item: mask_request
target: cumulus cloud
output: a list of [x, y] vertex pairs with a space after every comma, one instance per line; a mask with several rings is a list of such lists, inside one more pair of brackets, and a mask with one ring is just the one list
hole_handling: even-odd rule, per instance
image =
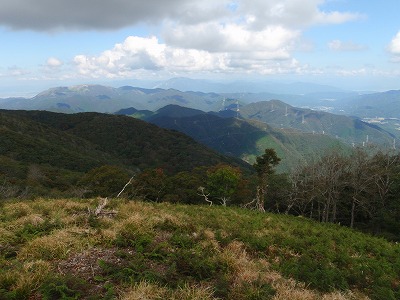
[[346, 42], [339, 40], [333, 40], [328, 43], [328, 47], [330, 50], [339, 52], [344, 51], [362, 51], [367, 49], [367, 47], [363, 45], [358, 44], [351, 41], [346, 41]]
[[400, 62], [400, 31], [399, 31], [394, 38], [393, 38], [388, 46], [388, 50], [393, 56], [393, 61], [398, 62]]
[[74, 62], [81, 76], [114, 78], [123, 77], [129, 77], [139, 70], [144, 70], [149, 72], [156, 71], [176, 72], [181, 74], [195, 71], [206, 72], [241, 72], [249, 70], [262, 74], [275, 72], [276, 73], [282, 73], [287, 68], [292, 70], [300, 67], [299, 63], [291, 58], [286, 51], [279, 48], [268, 51], [257, 49], [249, 53], [241, 51], [235, 52], [222, 51], [218, 52], [211, 52], [202, 50], [173, 47], [161, 42], [155, 37], [144, 38], [135, 36], [129, 36], [123, 43], [117, 44], [110, 50], [105, 51], [97, 56], [78, 55], [74, 57]]
[[193, 49], [181, 49], [169, 47], [165, 44], [159, 42], [159, 40], [155, 37], [144, 38], [135, 36], [129, 36], [123, 43], [115, 45], [113, 49], [105, 51], [100, 56], [91, 56], [79, 55], [75, 56], [74, 61], [81, 75], [92, 77], [106, 77], [110, 78], [131, 76], [135, 71], [140, 70], [154, 71], [163, 70], [176, 71], [183, 70], [188, 71], [212, 69], [218, 65], [217, 60], [223, 61], [223, 56], [214, 56], [207, 52]]
[[208, 23], [203, 25], [171, 27], [164, 32], [164, 39], [170, 45], [185, 48], [193, 48], [213, 52], [262, 52], [269, 53], [269, 57], [273, 53], [289, 46], [299, 35], [299, 31], [287, 29], [281, 26], [269, 26], [259, 31], [252, 31], [240, 24], [236, 24], [232, 23], [228, 24]]

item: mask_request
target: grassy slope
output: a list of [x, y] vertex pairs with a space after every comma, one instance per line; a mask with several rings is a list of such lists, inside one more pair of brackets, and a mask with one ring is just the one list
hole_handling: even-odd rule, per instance
[[114, 217], [93, 218], [88, 216], [88, 207], [94, 209], [100, 200], [38, 200], [31, 202], [15, 202], [3, 203], [0, 209], [0, 299], [40, 299], [41, 295], [54, 299], [66, 296], [82, 299], [211, 299], [369, 299], [398, 299], [400, 295], [400, 246], [335, 225], [316, 223], [305, 219], [281, 215], [265, 214], [247, 210], [220, 207], [188, 206], [111, 200], [106, 209], [118, 211]]

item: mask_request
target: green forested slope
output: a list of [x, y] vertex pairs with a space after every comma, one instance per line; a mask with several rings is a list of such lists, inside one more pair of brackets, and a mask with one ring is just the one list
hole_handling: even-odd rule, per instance
[[357, 145], [362, 145], [363, 142], [379, 145], [391, 145], [394, 136], [388, 132], [377, 126], [363, 122], [358, 119], [345, 116], [332, 114], [320, 111], [316, 111], [312, 110], [293, 107], [277, 100], [272, 100], [248, 104], [240, 108], [240, 112], [241, 116], [248, 119], [252, 119], [264, 122], [276, 128], [287, 128], [296, 129], [304, 132], [313, 133], [326, 134], [339, 139], [349, 144], [355, 143]]
[[[68, 115], [41, 111], [3, 111], [3, 114], [10, 116], [21, 126], [31, 127], [29, 124], [23, 125], [27, 118], [41, 125], [32, 126], [32, 131], [27, 135], [32, 137], [36, 135], [36, 130], [42, 131], [41, 139], [54, 147], [68, 148], [63, 151], [79, 152], [71, 146], [78, 145], [87, 150], [86, 144], [90, 144], [99, 150], [130, 167], [143, 169], [153, 167], [161, 167], [171, 172], [187, 170], [197, 166], [212, 165], [222, 162], [244, 165], [247, 165], [239, 160], [228, 158], [202, 146], [183, 134], [163, 129], [148, 123], [128, 117], [95, 113], [84, 113]], [[61, 137], [68, 136], [72, 145], [58, 145], [60, 138], [53, 138], [61, 131]], [[92, 159], [98, 159], [100, 155], [92, 152]], [[5, 119], [4, 123], [9, 124]], [[47, 131], [50, 126], [51, 130]]]
[[70, 115], [40, 111], [4, 111], [0, 112], [0, 197], [19, 196], [24, 194], [35, 195], [43, 195], [50, 194], [57, 197], [59, 192], [75, 189], [82, 175], [90, 170], [106, 165], [113, 165], [119, 167], [121, 172], [130, 174], [150, 168], [161, 168], [168, 174], [174, 174], [181, 171], [191, 171], [194, 167], [211, 166], [221, 163], [236, 165], [250, 171], [251, 167], [239, 159], [230, 158], [209, 149], [181, 133], [163, 129], [148, 123], [128, 117], [93, 113], [72, 114]]
[[304, 133], [298, 130], [273, 128], [267, 124], [257, 121], [234, 118], [224, 118], [211, 114], [204, 113], [186, 117], [173, 116], [155, 113], [149, 120], [153, 123], [159, 126], [176, 130], [184, 133], [192, 137], [197, 141], [214, 149], [221, 153], [241, 158], [246, 161], [254, 163], [255, 157], [261, 155], [266, 148], [272, 148], [276, 150], [278, 154], [282, 159], [280, 170], [288, 170], [303, 162], [320, 155], [329, 149], [338, 148], [346, 149], [348, 146], [336, 139], [328, 135]]

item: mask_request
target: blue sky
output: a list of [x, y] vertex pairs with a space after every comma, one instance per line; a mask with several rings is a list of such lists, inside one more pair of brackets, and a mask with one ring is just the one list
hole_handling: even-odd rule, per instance
[[179, 76], [224, 80], [280, 80], [288, 82], [300, 81], [327, 84], [353, 90], [377, 90], [400, 89], [400, 20], [397, 15], [400, 8], [399, 0], [324, 0], [195, 0], [149, 0], [145, 1], [129, 0], [102, 1], [98, 0], [0, 0], [0, 97], [32, 94], [53, 86], [94, 83], [114, 85], [118, 82], [140, 80], [161, 80]]

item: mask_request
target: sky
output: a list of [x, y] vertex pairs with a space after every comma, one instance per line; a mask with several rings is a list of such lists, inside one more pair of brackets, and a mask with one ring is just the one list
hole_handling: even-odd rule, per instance
[[187, 77], [196, 79], [229, 80], [254, 80], [321, 83], [353, 90], [368, 90], [381, 91], [400, 88], [400, 20], [398, 16], [400, 5], [398, 0], [207, 0], [108, 0], [0, 0], [0, 97], [23, 96], [36, 93], [49, 87], [91, 83], [114, 85], [118, 82], [128, 82], [138, 80], [164, 80], [175, 77]]

